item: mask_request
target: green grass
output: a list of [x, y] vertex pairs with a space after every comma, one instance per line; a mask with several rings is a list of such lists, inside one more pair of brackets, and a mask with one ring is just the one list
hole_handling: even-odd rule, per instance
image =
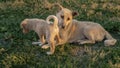
[[41, 0], [1, 0], [0, 3], [0, 68], [120, 68], [120, 4], [119, 0], [70, 0], [56, 0], [58, 1], [53, 0], [49, 0], [50, 2], [51, 3], [58, 2], [63, 5], [63, 6], [79, 13], [79, 15], [74, 18], [78, 20], [89, 21], [93, 21], [101, 24], [105, 29], [111, 33], [113, 37], [114, 37], [118, 40], [115, 46], [107, 47], [103, 46], [103, 42], [99, 42], [95, 44], [87, 44], [83, 45], [71, 44], [65, 44], [61, 46], [57, 46], [56, 49], [55, 54], [54, 54], [50, 56], [46, 55], [46, 52], [50, 49], [45, 50], [38, 46], [34, 46], [30, 43], [33, 41], [37, 41], [38, 37], [36, 33], [32, 31], [31, 32], [27, 34], [23, 34], [21, 29], [20, 28], [20, 24], [23, 19], [28, 18], [40, 18], [45, 19], [48, 15], [53, 14], [57, 14], [55, 13], [59, 10], [55, 7], [51, 8], [49, 11], [44, 8], [48, 8], [47, 4], [43, 3], [45, 1]]

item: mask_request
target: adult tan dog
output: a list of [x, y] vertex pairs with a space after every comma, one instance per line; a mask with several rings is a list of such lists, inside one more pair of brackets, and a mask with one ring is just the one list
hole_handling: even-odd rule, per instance
[[[46, 21], [42, 19], [26, 19], [22, 21], [21, 26], [23, 29], [23, 33], [27, 33], [31, 30], [34, 30], [38, 35], [40, 39], [40, 43], [41, 41], [43, 45], [45, 43], [45, 39], [46, 37], [46, 41], [48, 42], [48, 45], [50, 45], [50, 51], [46, 53], [49, 54], [53, 54], [55, 50], [55, 42], [56, 44], [55, 40], [57, 40], [57, 42], [60, 42], [59, 31], [58, 25], [58, 21], [57, 17], [53, 15], [49, 15], [46, 20]], [[54, 23], [52, 23], [48, 20], [53, 19], [54, 19]]]
[[98, 41], [102, 41], [103, 39], [107, 39], [104, 41], [104, 45], [106, 46], [115, 45], [115, 44], [117, 40], [112, 37], [100, 24], [94, 22], [84, 21], [78, 21], [73, 19], [74, 16], [78, 14], [76, 12], [72, 12], [72, 11], [68, 9], [63, 7], [59, 4], [57, 4], [60, 8], [61, 10], [55, 15], [58, 17], [59, 21], [59, 26], [61, 39], [65, 41], [58, 44], [63, 44], [68, 42], [69, 43], [79, 42], [77, 43], [81, 44], [91, 43], [93, 44]]

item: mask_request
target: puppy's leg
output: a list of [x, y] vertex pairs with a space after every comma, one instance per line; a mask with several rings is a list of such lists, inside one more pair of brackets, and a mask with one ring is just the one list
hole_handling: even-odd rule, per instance
[[46, 53], [49, 55], [53, 54], [55, 50], [55, 44], [54, 40], [50, 40], [49, 45], [50, 43], [50, 51]]
[[[46, 34], [46, 42], [49, 44], [43, 44], [41, 47], [41, 48], [46, 49], [50, 47], [49, 38], [50, 38], [50, 34], [48, 34], [50, 33]], [[44, 38], [43, 39], [44, 41]]]
[[66, 40], [62, 39], [59, 34], [59, 32], [56, 36], [56, 40], [57, 40], [56, 46], [61, 45], [66, 43]]
[[48, 49], [50, 47], [49, 44], [45, 44], [41, 46], [41, 48], [46, 49]]
[[53, 54], [55, 50], [55, 40], [54, 42], [55, 38], [55, 35], [54, 34], [50, 34], [49, 38], [48, 39], [48, 43], [50, 46], [50, 51], [46, 53], [49, 55]]
[[32, 44], [35, 44], [33, 45], [39, 44], [39, 46], [43, 45], [45, 42], [44, 35], [38, 34], [39, 38], [39, 42], [32, 42]]
[[40, 41], [42, 44], [41, 45], [45, 44], [46, 40], [45, 42], [45, 38], [44, 35], [41, 35], [40, 37]]
[[59, 35], [58, 33], [56, 36], [57, 43], [63, 42], [62, 41], [62, 40]]

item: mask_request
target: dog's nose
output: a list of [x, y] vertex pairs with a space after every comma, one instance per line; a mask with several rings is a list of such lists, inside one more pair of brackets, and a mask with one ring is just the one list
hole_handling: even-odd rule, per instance
[[66, 26], [62, 26], [63, 30], [65, 27]]

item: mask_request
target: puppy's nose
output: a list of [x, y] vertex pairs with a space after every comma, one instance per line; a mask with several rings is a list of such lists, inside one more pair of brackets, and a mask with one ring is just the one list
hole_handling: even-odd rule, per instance
[[28, 32], [24, 30], [23, 29], [23, 34], [27, 34]]

